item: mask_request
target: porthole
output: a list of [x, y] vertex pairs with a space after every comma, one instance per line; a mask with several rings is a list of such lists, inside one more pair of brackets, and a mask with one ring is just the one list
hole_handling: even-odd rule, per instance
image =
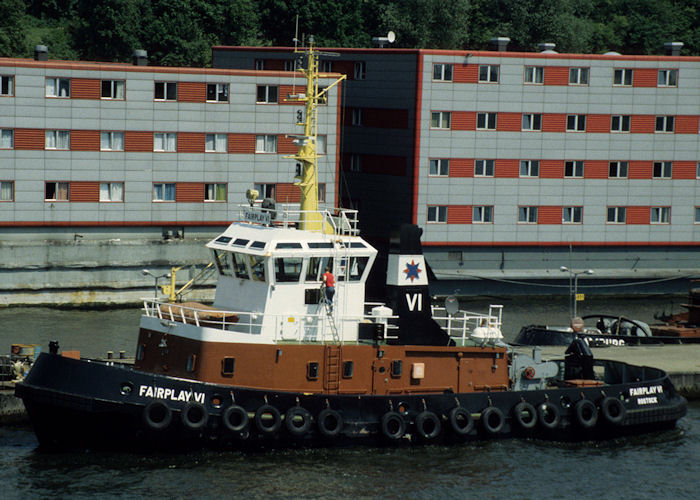
[[319, 363], [317, 362], [309, 362], [307, 366], [307, 378], [310, 380], [317, 380], [319, 375]]
[[228, 377], [232, 377], [234, 373], [235, 367], [235, 358], [231, 357], [225, 357], [222, 361], [222, 375]]
[[344, 361], [343, 364], [343, 378], [350, 378], [353, 376], [354, 368], [354, 362], [352, 361]]
[[396, 378], [401, 377], [402, 373], [402, 360], [393, 360], [391, 366], [391, 376]]

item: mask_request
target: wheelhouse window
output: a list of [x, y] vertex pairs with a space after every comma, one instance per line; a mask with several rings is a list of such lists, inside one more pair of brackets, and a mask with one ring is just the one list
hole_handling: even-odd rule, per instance
[[206, 102], [228, 102], [229, 98], [229, 85], [221, 83], [209, 83], [206, 87]]
[[14, 149], [14, 130], [10, 129], [0, 129], [0, 149]]
[[630, 132], [630, 120], [631, 119], [630, 115], [613, 115], [611, 118], [611, 132]]
[[326, 267], [333, 269], [333, 257], [310, 257], [305, 277], [305, 282], [321, 282], [323, 273], [324, 273]]
[[499, 65], [479, 65], [479, 74], [478, 81], [482, 83], [498, 83], [499, 79]]
[[610, 223], [624, 224], [626, 220], [626, 207], [607, 207], [607, 222]]
[[584, 161], [578, 160], [574, 161], [566, 161], [565, 164], [564, 176], [570, 178], [580, 178], [584, 177]]
[[124, 100], [125, 98], [125, 80], [101, 80], [101, 99]]
[[70, 98], [70, 79], [66, 78], [46, 78], [45, 84], [46, 86], [46, 97], [66, 98]]
[[256, 135], [256, 142], [255, 153], [277, 153], [277, 135]]
[[589, 68], [585, 67], [570, 67], [569, 70], [569, 85], [588, 85], [589, 81]]
[[497, 113], [477, 113], [477, 124], [476, 126], [477, 130], [496, 130], [497, 124]]
[[472, 223], [493, 223], [493, 206], [474, 206], [472, 209]]
[[14, 181], [0, 181], [0, 202], [9, 202], [14, 201]]
[[628, 162], [624, 161], [613, 161], [609, 163], [609, 178], [627, 178], [628, 172]]
[[528, 223], [532, 224], [537, 223], [538, 215], [538, 206], [519, 206], [518, 209], [518, 223]]
[[69, 183], [67, 182], [45, 182], [45, 201], [69, 201], [70, 194]]
[[257, 92], [256, 103], [261, 104], [269, 104], [278, 103], [278, 86], [268, 85], [257, 85]]
[[543, 84], [544, 74], [544, 67], [540, 66], [526, 66], [524, 74], [524, 83], [529, 84]]
[[672, 168], [673, 162], [669, 161], [665, 161], [661, 162], [653, 162], [653, 178], [663, 178], [670, 179], [672, 176]]
[[341, 259], [339, 268], [338, 269], [338, 281], [345, 281], [347, 276], [348, 281], [360, 281], [368, 262], [369, 258], [367, 257], [352, 257], [348, 259]]
[[678, 77], [678, 69], [660, 69], [658, 72], [657, 86], [662, 87], [677, 87]]
[[101, 132], [100, 147], [101, 151], [124, 151], [124, 132]]
[[567, 131], [572, 131], [581, 132], [586, 130], [586, 115], [567, 115]]
[[434, 176], [449, 176], [449, 159], [430, 159], [430, 166], [429, 175]]
[[243, 279], [250, 279], [247, 268], [246, 263], [247, 257], [243, 254], [236, 252], [232, 254], [233, 269], [236, 277]]
[[274, 258], [275, 280], [277, 283], [292, 282], [298, 282], [301, 274], [303, 258], [299, 257], [286, 257], [282, 258]]
[[453, 81], [453, 64], [433, 64], [433, 81]]
[[177, 149], [177, 133], [154, 133], [154, 152], [175, 152]]
[[582, 221], [582, 213], [583, 207], [579, 206], [565, 206], [562, 210], [562, 223], [567, 224], [580, 224]]
[[450, 129], [451, 125], [451, 112], [431, 112], [431, 128], [436, 129]]
[[670, 224], [670, 207], [664, 206], [666, 207], [651, 207], [650, 214], [650, 224]]
[[227, 199], [227, 183], [205, 183], [204, 198], [204, 202], [225, 202]]
[[256, 281], [264, 282], [266, 278], [265, 265], [265, 258], [261, 256], [251, 255], [249, 257], [249, 261], [251, 272], [251, 278]]
[[542, 114], [522, 114], [522, 131], [542, 131]]
[[447, 206], [428, 206], [427, 223], [447, 223]]
[[491, 159], [476, 159], [475, 162], [475, 168], [474, 173], [475, 177], [493, 177], [495, 169], [495, 160]]
[[14, 96], [14, 76], [8, 75], [0, 75], [0, 96]]
[[124, 193], [124, 182], [100, 182], [99, 201], [102, 202], [123, 202]]
[[539, 160], [520, 160], [520, 166], [519, 173], [520, 177], [539, 177]]
[[358, 61], [354, 63], [354, 79], [357, 80], [364, 80], [366, 77], [366, 63], [363, 61]]
[[632, 86], [633, 80], [633, 70], [626, 68], [624, 69], [614, 69], [613, 84], [615, 86]]
[[177, 101], [177, 82], [154, 82], [154, 99], [162, 101]]
[[658, 133], [672, 133], [674, 130], [674, 116], [657, 116], [655, 124], [655, 131]]
[[50, 150], [70, 150], [70, 131], [62, 130], [47, 130], [45, 133], [45, 149]]
[[153, 202], [175, 202], [175, 183], [153, 183]]
[[223, 153], [227, 152], [228, 140], [228, 134], [205, 134], [205, 152], [221, 152]]

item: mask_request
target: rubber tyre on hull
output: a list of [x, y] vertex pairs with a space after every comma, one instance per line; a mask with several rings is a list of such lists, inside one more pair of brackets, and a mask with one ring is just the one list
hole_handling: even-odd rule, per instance
[[285, 425], [290, 434], [297, 436], [302, 436], [309, 432], [312, 418], [310, 412], [302, 407], [293, 407], [288, 410], [285, 415]]
[[[255, 414], [254, 420], [256, 427], [261, 433], [269, 435], [277, 433], [281, 426], [281, 415], [278, 409], [271, 405], [265, 404], [258, 408]], [[270, 415], [272, 419], [271, 423], [266, 422], [265, 415]]]
[[198, 430], [204, 427], [207, 423], [209, 415], [207, 410], [202, 404], [195, 402], [188, 402], [181, 412], [181, 421], [186, 428], [190, 430]]
[[598, 409], [594, 403], [590, 400], [582, 399], [575, 404], [574, 411], [577, 424], [581, 427], [587, 429], [594, 427], [597, 423], [598, 419]]
[[381, 423], [381, 430], [383, 435], [390, 440], [397, 440], [403, 437], [406, 429], [406, 425], [402, 415], [394, 411], [389, 411], [382, 416]]
[[160, 431], [170, 426], [172, 419], [172, 411], [168, 405], [161, 401], [153, 401], [144, 407], [143, 414], [142, 413], [144, 422], [150, 429]]
[[539, 421], [542, 426], [547, 429], [555, 429], [559, 424], [561, 415], [558, 407], [553, 404], [549, 402], [544, 402], [538, 406], [537, 411]]
[[238, 405], [230, 405], [224, 412], [222, 416], [223, 424], [230, 432], [242, 432], [248, 429], [249, 423], [249, 417], [247, 411], [242, 407]]
[[458, 435], [465, 436], [469, 434], [474, 429], [474, 421], [470, 412], [465, 407], [458, 406], [449, 411], [448, 420], [449, 421], [451, 430]]
[[626, 410], [621, 400], [611, 397], [605, 397], [601, 403], [601, 412], [606, 422], [615, 425], [621, 424], [625, 418], [626, 414]]
[[330, 408], [326, 408], [319, 413], [317, 419], [317, 424], [320, 432], [323, 436], [331, 438], [340, 434], [343, 427], [343, 419], [340, 413]]
[[537, 424], [538, 416], [537, 411], [533, 405], [527, 402], [522, 401], [513, 407], [513, 416], [515, 421], [519, 427], [525, 430], [533, 429]]
[[441, 424], [440, 420], [435, 413], [428, 411], [423, 411], [416, 416], [415, 421], [416, 429], [418, 433], [423, 439], [430, 440], [434, 439], [440, 435], [441, 431]]
[[505, 417], [502, 411], [498, 408], [494, 406], [491, 406], [484, 409], [481, 414], [481, 422], [484, 429], [490, 434], [496, 434], [500, 433], [504, 426], [505, 422]]

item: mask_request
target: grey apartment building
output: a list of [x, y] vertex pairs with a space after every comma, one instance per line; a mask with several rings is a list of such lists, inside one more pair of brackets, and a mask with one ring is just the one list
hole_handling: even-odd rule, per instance
[[[700, 57], [675, 56], [679, 44], [669, 44], [667, 55], [635, 56], [616, 54], [558, 54], [550, 43], [537, 53], [507, 52], [503, 43], [500, 51], [379, 49], [327, 49], [340, 55], [323, 59], [322, 69], [348, 74], [341, 105], [341, 200], [360, 209], [366, 236], [382, 239], [399, 222], [411, 221], [424, 228], [424, 251], [434, 272], [448, 287], [467, 289], [504, 280], [544, 281], [567, 278], [558, 268], [595, 270], [595, 278], [613, 283], [642, 282], [697, 276], [700, 271]], [[295, 59], [290, 48], [214, 47], [214, 67], [244, 69], [277, 69]], [[502, 282], [502, 291], [518, 285]]]

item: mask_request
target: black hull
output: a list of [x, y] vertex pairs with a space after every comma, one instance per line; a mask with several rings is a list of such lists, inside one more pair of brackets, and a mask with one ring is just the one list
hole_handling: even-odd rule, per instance
[[[332, 395], [291, 393], [216, 385], [140, 372], [127, 366], [90, 360], [77, 360], [42, 353], [23, 383], [17, 385], [16, 395], [22, 397], [42, 449], [122, 449], [138, 451], [189, 449], [206, 447], [232, 449], [391, 443], [459, 443], [467, 440], [518, 437], [565, 441], [601, 440], [671, 428], [686, 413], [686, 400], [678, 395], [664, 371], [609, 361], [596, 362], [606, 368], [606, 378], [618, 377], [620, 382], [604, 386], [555, 388], [543, 390], [482, 393], [393, 395]], [[529, 423], [515, 418], [514, 408], [521, 402], [529, 403], [538, 412], [545, 402], [550, 405], [549, 422], [539, 416]], [[595, 404], [597, 418], [581, 419], [576, 410], [581, 398]], [[616, 399], [623, 406], [622, 415], [610, 415], [605, 398]], [[232, 418], [234, 405], [247, 415]]]

